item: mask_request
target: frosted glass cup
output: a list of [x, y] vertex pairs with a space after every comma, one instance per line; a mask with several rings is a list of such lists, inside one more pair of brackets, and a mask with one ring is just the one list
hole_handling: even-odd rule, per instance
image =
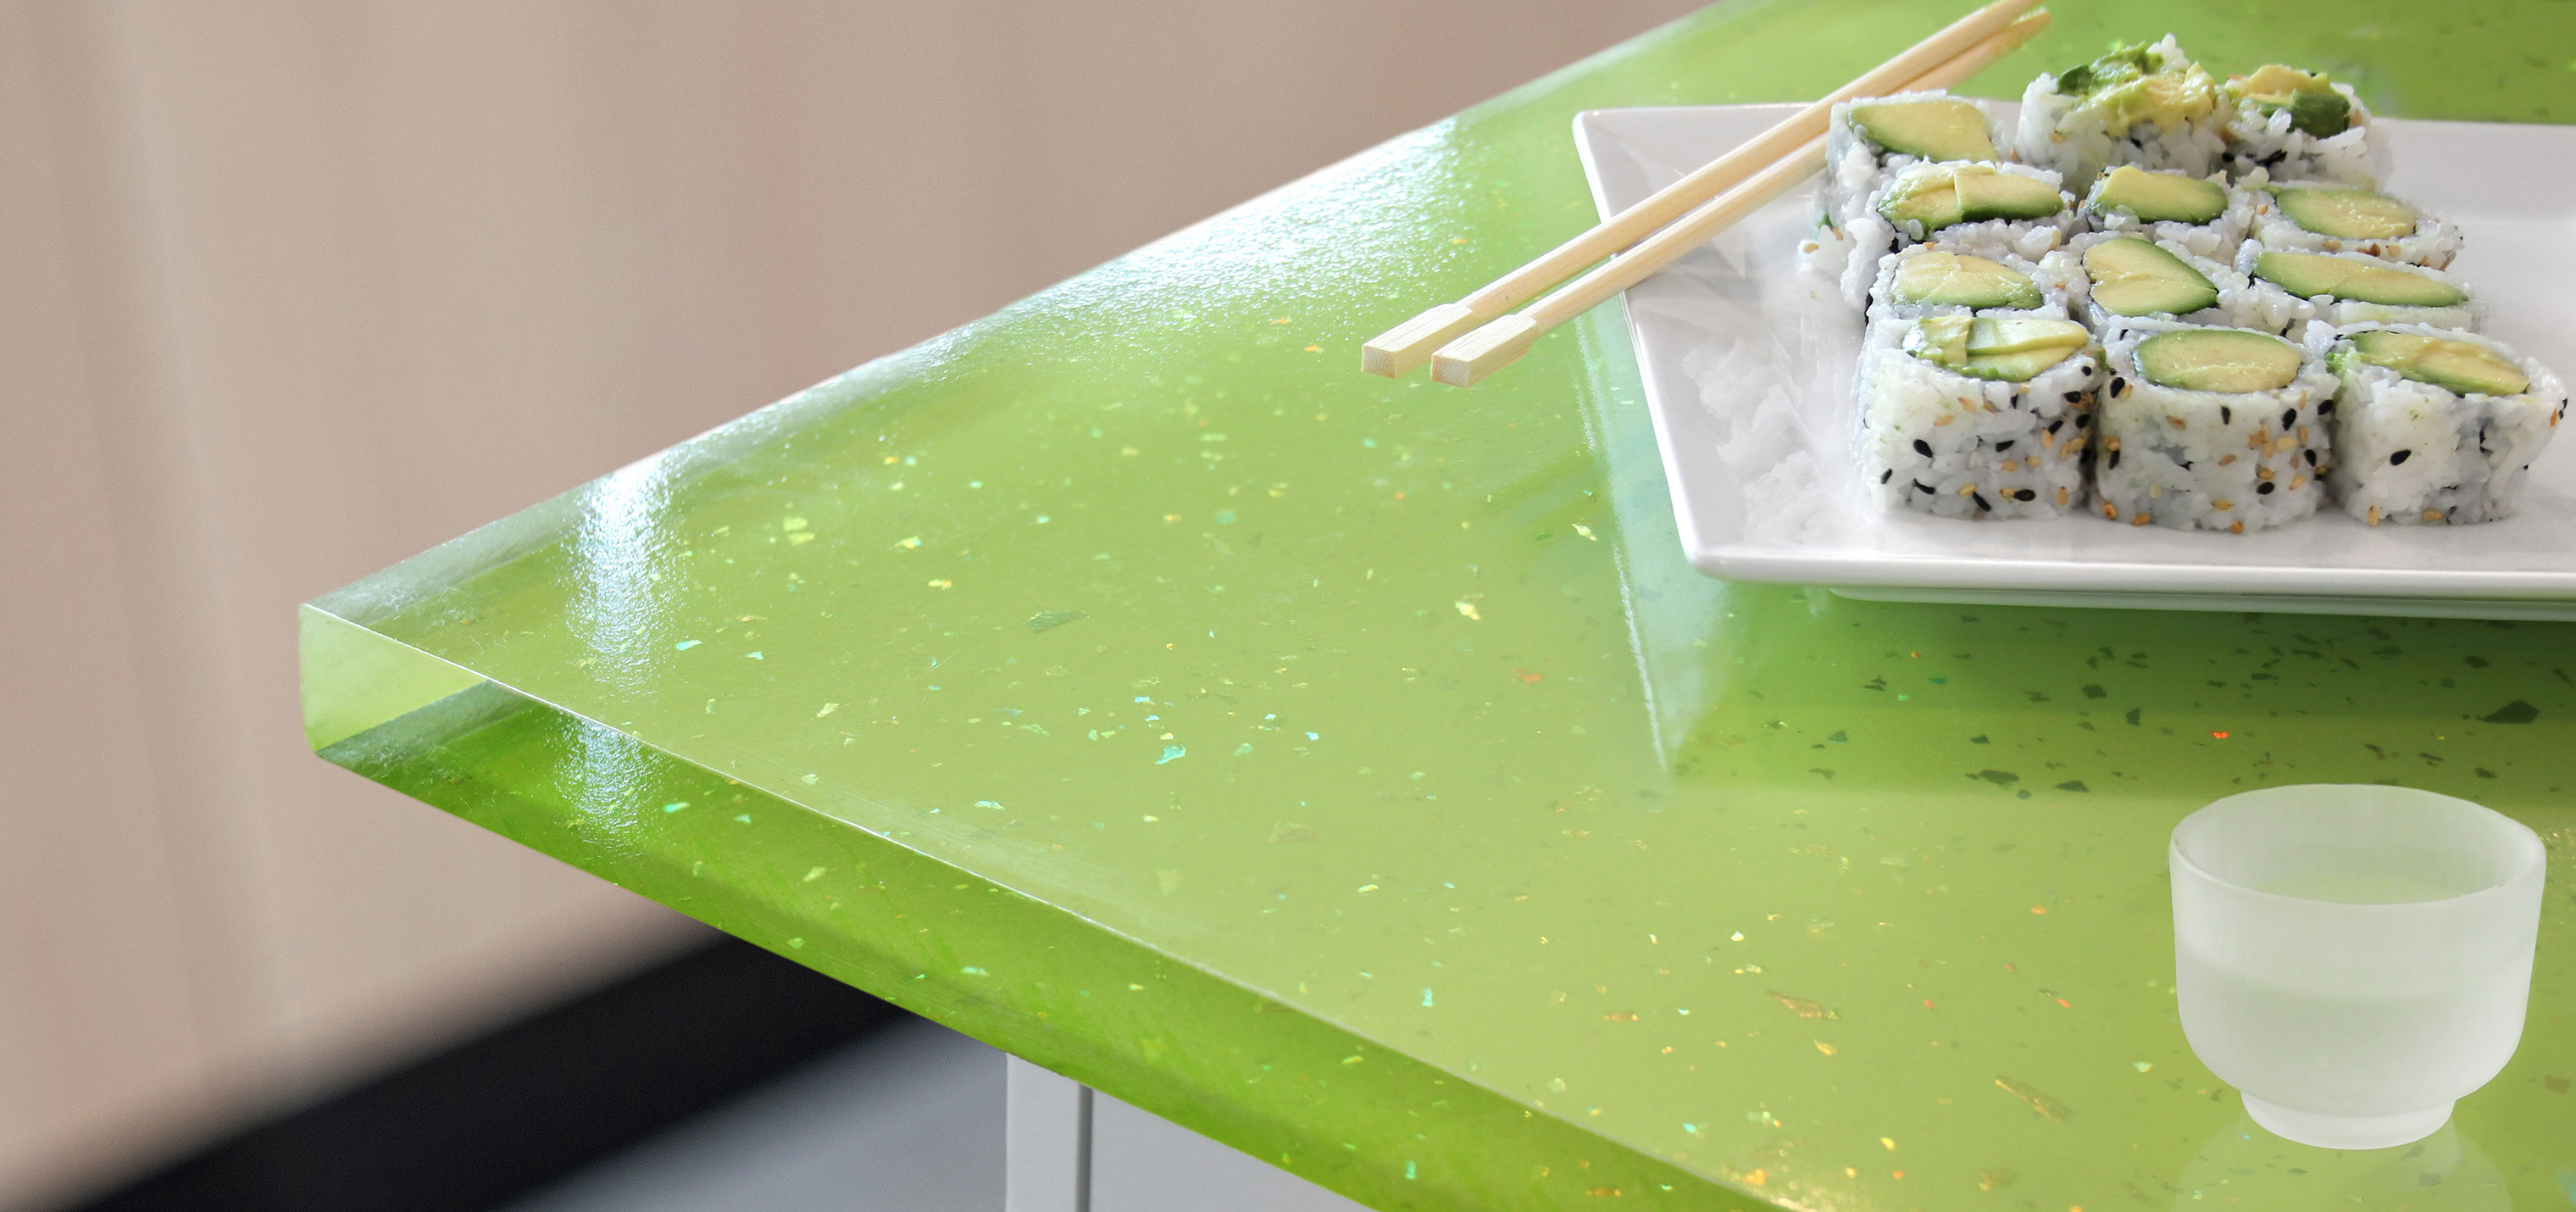
[[2176, 827], [2169, 847], [2181, 1023], [2193, 1051], [2218, 1077], [2239, 1089], [2251, 1118], [2291, 1141], [2337, 1149], [2381, 1148], [2413, 1142], [2441, 1128], [2456, 1101], [2496, 1076], [2516, 1049], [2525, 1020], [2544, 877], [2544, 847], [2532, 830], [2477, 803], [2411, 789], [2370, 785], [2296, 785], [2232, 795], [2195, 812]]

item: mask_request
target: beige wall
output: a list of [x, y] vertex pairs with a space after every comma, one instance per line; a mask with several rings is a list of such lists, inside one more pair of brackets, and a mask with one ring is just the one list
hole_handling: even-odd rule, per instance
[[306, 0], [0, 0], [0, 1205], [24, 1204], [126, 1167], [262, 1107], [394, 1059], [676, 944], [688, 927], [657, 908], [329, 767], [305, 753], [297, 726], [292, 605], [866, 359], [929, 336], [1271, 186], [1679, 14], [1690, 0], [1154, 0], [1109, 4]]

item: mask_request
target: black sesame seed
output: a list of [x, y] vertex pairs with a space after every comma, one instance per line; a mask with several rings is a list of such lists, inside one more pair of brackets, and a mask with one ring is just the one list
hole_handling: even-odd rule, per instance
[[2053, 434], [2057, 432], [2064, 423], [2064, 419], [2060, 418], [2051, 422], [2046, 428], [2047, 432]]
[[2226, 405], [2221, 405], [2220, 410], [2221, 412], [2222, 424], [2232, 424], [2232, 409]]
[[1928, 486], [1922, 484], [1918, 481], [1913, 481], [1912, 485], [1914, 489], [1927, 494], [1933, 493], [1935, 490]]
[[1880, 483], [1888, 483], [1892, 477], [1892, 468], [1882, 472]]
[[2034, 489], [2023, 488], [2017, 490], [2012, 494], [2014, 498], [2020, 501], [2027, 502], [2035, 500], [2037, 495]]
[[2264, 481], [2259, 483], [2256, 490], [2259, 495], [2268, 495], [2274, 491], [2276, 487], [2275, 481]]
[[2286, 411], [2283, 415], [2281, 423], [2283, 429], [2287, 430], [2295, 426], [2298, 415], [2298, 411], [2295, 407]]
[[2083, 393], [2079, 391], [2070, 391], [2063, 394], [2066, 402], [2072, 403], [2080, 401], [2083, 397]]
[[2015, 440], [2008, 440], [1995, 443], [1993, 448], [1999, 452], [2010, 449], [2015, 444]]
[[1980, 511], [1989, 511], [1993, 508], [1988, 501], [1979, 493], [1972, 493], [1971, 497]]
[[2328, 400], [2321, 402], [2317, 410], [2317, 414], [2321, 417], [2332, 414], [2335, 402], [2332, 398]]
[[2126, 384], [2122, 377], [2115, 376], [2110, 380], [2109, 387], [2110, 394], [2115, 398], [2121, 396], [2124, 392]]
[[1912, 444], [1914, 450], [1920, 455], [1926, 458], [1932, 458], [1934, 453], [1928, 442], [1922, 439], [1915, 439]]
[[2403, 464], [2411, 456], [2411, 450], [2402, 449], [2391, 454], [2388, 460], [2391, 465]]
[[2318, 465], [2318, 456], [2314, 448], [2308, 448], [2303, 452], [2307, 462], [2312, 468]]
[[2112, 469], [2116, 469], [2119, 464], [2122, 451], [2115, 449], [2110, 452], [2110, 457], [2107, 466]]

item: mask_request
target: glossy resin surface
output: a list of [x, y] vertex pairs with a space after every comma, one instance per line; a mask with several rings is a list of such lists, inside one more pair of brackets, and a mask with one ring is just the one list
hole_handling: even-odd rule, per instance
[[[323, 756], [1383, 1209], [1790, 1206], [1845, 1209], [2239, 1206], [2554, 1206], [2576, 1188], [2576, 771], [2576, 629], [2564, 625], [1897, 605], [1701, 579], [1681, 557], [1620, 316], [1606, 307], [1472, 392], [1359, 374], [1358, 342], [1576, 232], [1592, 218], [1567, 126], [1584, 108], [1812, 97], [1950, 17], [1937, 3], [1727, 4], [1348, 161], [912, 351], [875, 363], [319, 600], [305, 612], [307, 719]], [[2165, 840], [2176, 820], [2217, 796], [2270, 783], [2388, 780], [2478, 799], [2534, 827], [2552, 850], [2530, 1025], [2515, 1061], [2418, 1155], [2335, 1155], [2270, 1139], [2189, 1052], [2175, 1018]], [[2224, 71], [2279, 59], [2331, 68], [2387, 113], [2551, 122], [2576, 117], [2576, 8], [2542, 3], [2457, 14], [2418, 4], [2207, 4], [2062, 6], [2051, 37], [1977, 83], [2006, 96], [2037, 71], [2167, 27]]]

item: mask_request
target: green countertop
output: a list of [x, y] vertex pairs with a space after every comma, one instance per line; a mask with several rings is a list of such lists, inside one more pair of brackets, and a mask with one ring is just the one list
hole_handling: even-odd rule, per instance
[[[328, 759], [1383, 1209], [1591, 1206], [1907, 1208], [2562, 1206], [2576, 1194], [2576, 802], [2561, 766], [2576, 718], [2576, 628], [2554, 625], [1874, 604], [1696, 577], [1682, 561], [1615, 305], [1470, 393], [1359, 374], [1359, 341], [1577, 231], [1592, 218], [1567, 126], [1586, 107], [1811, 98], [1949, 18], [1952, 3], [1725, 4], [1358, 157], [906, 353], [869, 365], [323, 598], [304, 614], [311, 739]], [[2269, 782], [2388, 780], [2474, 797], [2533, 825], [2554, 854], [2530, 1025], [2515, 1061], [2420, 1154], [2336, 1156], [2269, 1139], [2189, 1052], [2176, 1021], [2163, 841], [2176, 819], [2215, 796]], [[2385, 112], [2421, 117], [2562, 121], [2576, 115], [2576, 5], [2544, 2], [2457, 15], [2420, 3], [2194, 3], [2136, 16], [2108, 4], [2059, 3], [2057, 29], [1971, 86], [1994, 96], [2115, 36], [2165, 32], [2224, 70], [2280, 58], [2334, 69]]]

